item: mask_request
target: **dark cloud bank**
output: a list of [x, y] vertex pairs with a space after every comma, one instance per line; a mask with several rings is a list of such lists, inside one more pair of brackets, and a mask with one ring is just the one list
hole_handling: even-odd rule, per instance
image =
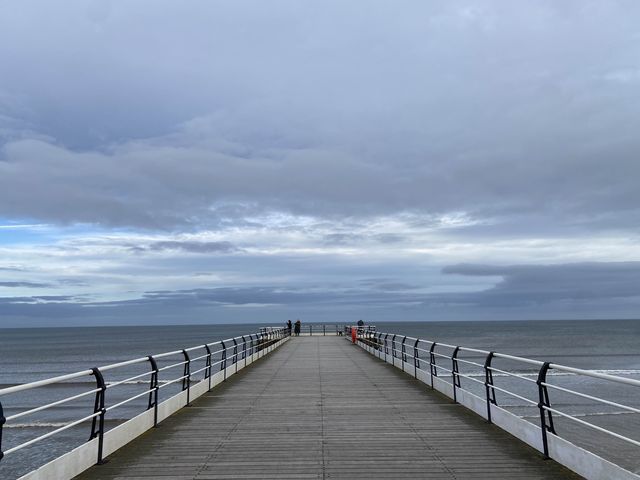
[[[81, 224], [148, 233], [183, 233], [251, 225], [267, 232], [286, 230], [286, 222], [255, 218], [292, 215], [347, 226], [338, 233], [304, 231], [327, 247], [386, 245], [389, 249], [411, 238], [412, 231], [374, 236], [349, 233], [348, 227], [410, 213], [419, 227], [442, 224], [458, 214], [469, 220], [453, 233], [460, 244], [488, 237], [499, 240], [542, 239], [583, 243], [606, 237], [619, 250], [603, 260], [626, 258], [620, 246], [637, 239], [640, 223], [640, 135], [640, 80], [637, 1], [483, 1], [459, 0], [390, 2], [298, 1], [197, 2], [186, 5], [176, 1], [100, 2], [4, 2], [0, 10], [0, 219], [30, 219], [58, 226]], [[48, 286], [38, 278], [23, 280], [3, 276], [21, 272], [3, 266], [2, 289], [16, 294], [0, 298], [0, 313], [8, 324], [62, 321], [121, 323], [247, 319], [252, 307], [257, 320], [274, 321], [304, 313], [354, 312], [380, 319], [406, 319], [639, 317], [639, 262], [540, 265], [533, 248], [525, 265], [500, 266], [468, 264], [445, 267], [444, 278], [495, 279], [495, 286], [484, 290], [426, 293], [415, 279], [393, 278], [380, 282], [340, 282], [312, 288], [302, 285], [253, 280], [243, 286], [146, 292], [129, 301], [108, 302], [69, 295], [31, 296], [23, 292]], [[244, 250], [231, 242], [171, 240], [123, 245], [132, 252], [144, 253], [235, 256]], [[269, 279], [305, 271], [304, 259], [292, 270], [270, 274]]]
[[106, 2], [99, 8], [82, 3], [26, 2], [3, 8], [0, 23], [0, 122], [0, 215], [62, 223], [87, 222], [110, 226], [162, 229], [196, 228], [220, 222], [224, 205], [238, 203], [248, 216], [264, 210], [329, 217], [392, 214], [403, 210], [435, 215], [464, 210], [476, 218], [498, 219], [504, 233], [563, 230], [569, 225], [580, 231], [619, 229], [635, 231], [640, 222], [639, 141], [635, 126], [640, 123], [637, 25], [640, 9], [638, 2], [531, 1], [508, 5], [499, 1], [459, 1], [405, 2], [402, 8], [388, 2], [367, 1], [367, 8], [343, 2], [278, 2], [266, 8], [263, 2], [205, 2], [187, 7], [169, 2]]
[[473, 318], [482, 319], [552, 319], [575, 318], [576, 313], [585, 318], [611, 318], [611, 313], [619, 318], [637, 318], [640, 311], [640, 262], [620, 262], [616, 263], [588, 263], [539, 266], [521, 265], [500, 267], [468, 264], [445, 267], [444, 272], [454, 275], [488, 276], [500, 278], [494, 287], [479, 292], [430, 294], [420, 293], [417, 286], [389, 282], [385, 279], [365, 279], [358, 288], [319, 288], [255, 286], [148, 292], [138, 299], [110, 302], [88, 302], [81, 298], [62, 296], [8, 297], [0, 299], [0, 314], [17, 325], [22, 318], [39, 324], [62, 319], [100, 324], [104, 322], [127, 323], [173, 323], [178, 314], [184, 323], [197, 323], [234, 318], [237, 312], [244, 310], [244, 319], [248, 309], [255, 309], [255, 321], [277, 321], [290, 317], [336, 314], [340, 315], [364, 313], [374, 320], [449, 320]]

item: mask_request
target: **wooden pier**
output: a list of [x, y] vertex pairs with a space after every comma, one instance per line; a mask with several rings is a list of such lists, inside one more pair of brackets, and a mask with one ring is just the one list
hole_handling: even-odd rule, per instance
[[353, 478], [505, 479], [518, 480], [581, 478], [552, 460], [544, 460], [541, 454], [475, 414], [338, 336], [295, 337], [271, 354], [242, 371], [109, 457], [106, 464], [94, 466], [77, 479], [168, 480]]

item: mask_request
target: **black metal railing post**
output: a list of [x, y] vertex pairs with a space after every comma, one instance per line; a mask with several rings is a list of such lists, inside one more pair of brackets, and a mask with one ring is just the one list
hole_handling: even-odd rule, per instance
[[221, 354], [221, 359], [220, 366], [221, 364], [221, 369], [223, 372], [223, 381], [226, 381], [226, 363], [227, 359], [226, 350], [226, 346], [224, 341], [220, 341], [222, 349]]
[[492, 359], [493, 359], [496, 352], [490, 351], [486, 359], [484, 364], [485, 378], [485, 387], [487, 410], [487, 419], [488, 423], [492, 423], [491, 404], [497, 404], [495, 390], [493, 387], [493, 376], [491, 368]]
[[158, 374], [159, 376], [159, 371], [157, 363], [153, 356], [148, 356], [152, 371], [150, 382], [148, 404], [148, 409], [154, 408], [154, 427], [157, 427], [158, 421], [158, 403], [159, 383]]
[[421, 340], [417, 339], [416, 340], [413, 347], [414, 355], [414, 376], [417, 380], [417, 371], [420, 366], [419, 363], [419, 356], [418, 345], [420, 341]]
[[544, 457], [549, 459], [548, 437], [547, 433], [550, 432], [555, 435], [552, 413], [544, 407], [551, 407], [548, 390], [544, 383], [546, 383], [546, 377], [550, 366], [550, 362], [544, 362], [540, 369], [536, 383], [538, 384], [539, 401], [538, 406], [540, 414], [543, 450]]
[[430, 370], [430, 380], [432, 390], [434, 387], [434, 377], [438, 377], [437, 369], [437, 365], [434, 351], [437, 344], [436, 342], [433, 342], [429, 352]]
[[103, 458], [104, 432], [104, 423], [106, 412], [105, 403], [106, 383], [102, 374], [98, 368], [94, 367], [91, 374], [95, 377], [97, 389], [94, 405], [94, 414], [99, 414], [98, 416], [94, 416], [92, 420], [91, 435], [90, 433], [89, 441], [97, 437], [98, 441], [97, 463], [98, 465], [106, 463]]
[[459, 346], [456, 346], [452, 354], [452, 377], [453, 397], [453, 401], [457, 403], [457, 395], [456, 391], [457, 391], [456, 387], [461, 387], [459, 374], [459, 367], [458, 363], [457, 358], [460, 348]]
[[184, 357], [185, 362], [184, 366], [182, 384], [182, 391], [187, 390], [187, 395], [186, 406], [190, 406], [190, 395], [191, 373], [191, 361], [189, 356], [186, 350], [182, 348], [182, 353]]
[[3, 427], [6, 422], [6, 417], [4, 416], [4, 412], [1, 400], [0, 403], [0, 462], [4, 456], [4, 454], [2, 448], [2, 441]]
[[405, 335], [404, 337], [401, 344], [401, 353], [402, 367], [403, 373], [405, 370], [406, 354], [406, 349], [405, 342], [407, 337]]
[[387, 361], [388, 347], [387, 340], [388, 334], [385, 334], [384, 341], [384, 346], [385, 358], [385, 362]]
[[237, 339], [233, 338], [234, 347], [233, 348], [233, 357], [232, 364], [235, 365], [235, 373], [237, 373], [237, 360], [238, 348], [237, 350], [238, 345], [236, 340]]
[[242, 340], [242, 357], [240, 358], [244, 359], [244, 367], [246, 367], [247, 363], [246, 357], [247, 355], [247, 344], [245, 336], [243, 336], [245, 335], [241, 336]]
[[254, 352], [255, 346], [253, 335], [254, 334], [251, 334], [249, 335], [250, 339], [250, 356], [253, 356]]
[[[380, 353], [381, 352], [383, 347], [382, 346], [383, 343], [382, 338], [382, 332], [378, 333], [377, 345], [377, 349]], [[380, 357], [380, 355], [377, 356]]]
[[323, 336], [326, 336], [326, 326], [327, 325], [323, 324]]
[[212, 353], [209, 346], [205, 343], [204, 347], [206, 350], [207, 354], [205, 366], [205, 378], [208, 379], [208, 390], [210, 391], [212, 387], [211, 382], [212, 384]]
[[397, 335], [395, 333], [392, 337], [391, 341], [391, 345], [392, 361], [394, 366], [395, 366], [396, 350], [396, 346], [395, 339]]
[[310, 336], [312, 336], [313, 328], [311, 324], [309, 326]]

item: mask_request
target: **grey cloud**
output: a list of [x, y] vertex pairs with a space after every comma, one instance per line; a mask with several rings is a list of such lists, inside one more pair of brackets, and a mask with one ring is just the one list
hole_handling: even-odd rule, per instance
[[342, 233], [331, 233], [323, 236], [323, 242], [327, 245], [346, 245], [362, 240], [364, 237], [358, 234]]
[[86, 287], [91, 285], [88, 281], [70, 278], [64, 278], [56, 280], [58, 281], [56, 282], [61, 285], [67, 286]]
[[55, 302], [65, 302], [76, 301], [80, 299], [80, 297], [67, 295], [41, 295], [37, 296], [30, 297], [36, 301]]
[[406, 239], [404, 236], [392, 233], [387, 233], [371, 235], [348, 233], [331, 233], [323, 236], [323, 243], [327, 245], [344, 245], [368, 243], [392, 244], [401, 242]]
[[48, 288], [52, 286], [50, 284], [34, 282], [18, 281], [0, 281], [0, 287], [17, 288]]
[[359, 284], [365, 286], [372, 288], [376, 290], [385, 291], [398, 292], [416, 290], [425, 287], [418, 285], [414, 285], [385, 278], [373, 278], [369, 279], [360, 280]]
[[39, 304], [43, 302], [47, 303], [49, 302], [70, 303], [74, 303], [82, 297], [66, 295], [41, 295], [39, 296], [31, 296], [9, 297], [0, 297], [0, 304], [5, 305]]
[[477, 276], [499, 276], [503, 278], [494, 287], [481, 292], [448, 294], [440, 298], [436, 297], [435, 301], [476, 305], [485, 307], [504, 306], [518, 306], [525, 309], [533, 305], [551, 304], [555, 302], [566, 302], [597, 301], [631, 298], [640, 299], [640, 262], [622, 262], [600, 263], [595, 262], [557, 265], [517, 265], [511, 266], [457, 265], [444, 268], [442, 273]]
[[326, 304], [337, 300], [344, 302], [347, 298], [353, 300], [353, 294], [344, 291], [334, 292], [324, 289], [316, 291], [311, 291], [299, 288], [283, 287], [271, 287], [251, 286], [249, 287], [228, 287], [174, 291], [147, 292], [140, 301], [168, 301], [172, 303], [211, 303], [236, 305], [259, 304], [317, 304]]
[[241, 250], [230, 242], [226, 241], [203, 242], [193, 241], [159, 241], [150, 244], [146, 247], [141, 248], [151, 251], [179, 250], [191, 253], [233, 253]]
[[[321, 8], [286, 1], [266, 8], [264, 2], [202, 4], [189, 9], [169, 2], [117, 3], [97, 15], [76, 1], [53, 7], [44, 2], [15, 6], [0, 19], [0, 58], [4, 67], [0, 89], [6, 114], [32, 127], [19, 127], [0, 150], [0, 216], [37, 218], [60, 223], [81, 222], [160, 229], [186, 229], [239, 220], [215, 208], [219, 205], [250, 205], [245, 217], [264, 209], [320, 216], [368, 216], [406, 211], [435, 215], [464, 210], [474, 217], [496, 219], [512, 232], [562, 229], [569, 223], [577, 229], [634, 230], [640, 223], [638, 140], [634, 127], [640, 122], [635, 69], [638, 2], [569, 2], [560, 6], [552, 0], [520, 2], [509, 7], [499, 1], [458, 1], [408, 2], [401, 10], [386, 2], [369, 2], [365, 18], [360, 5], [324, 1]], [[14, 15], [30, 18], [35, 34], [25, 35]], [[144, 22], [151, 8], [155, 21]]]
[[386, 233], [384, 234], [380, 234], [373, 237], [380, 243], [388, 244], [399, 243], [406, 239], [402, 235], [390, 233]]
[[[518, 268], [518, 267], [488, 265], [466, 264], [460, 264], [458, 265], [445, 266], [442, 270], [443, 273], [448, 274], [454, 274], [470, 276], [502, 276], [507, 274]], [[526, 268], [525, 266], [520, 268]]]
[[150, 291], [134, 299], [113, 301], [92, 301], [89, 297], [65, 296], [0, 297], [0, 315], [9, 323], [15, 318], [34, 323], [46, 318], [50, 321], [112, 321], [118, 323], [143, 323], [174, 322], [178, 319], [224, 322], [236, 318], [244, 319], [253, 318], [277, 320], [306, 313], [310, 315], [326, 315], [330, 312], [332, 318], [341, 318], [346, 315], [366, 316], [372, 320], [501, 319], [618, 318], [634, 318], [640, 310], [640, 262], [592, 263], [536, 266], [532, 265], [495, 266], [475, 265], [458, 265], [445, 268], [448, 274], [502, 277], [493, 287], [481, 291], [426, 293], [417, 285], [406, 284], [389, 278], [369, 278], [359, 281], [357, 287], [345, 285], [310, 285], [297, 287], [272, 285], [204, 288]]

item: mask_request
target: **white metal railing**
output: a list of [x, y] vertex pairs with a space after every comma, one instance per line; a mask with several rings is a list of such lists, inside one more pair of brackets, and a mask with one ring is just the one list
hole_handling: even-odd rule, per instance
[[[96, 463], [103, 462], [103, 441], [105, 430], [105, 418], [109, 412], [142, 398], [147, 397], [146, 409], [154, 411], [154, 427], [158, 422], [159, 391], [167, 386], [178, 384], [182, 392], [186, 392], [186, 405], [190, 403], [190, 393], [195, 384], [208, 381], [208, 389], [212, 388], [211, 381], [214, 371], [222, 371], [225, 379], [227, 374], [227, 367], [234, 365], [251, 355], [258, 354], [288, 336], [289, 332], [286, 328], [272, 327], [259, 332], [183, 349], [143, 357], [23, 384], [0, 389], [0, 460], [21, 450], [86, 422], [91, 422], [91, 432], [88, 440], [98, 439], [98, 445]], [[34, 414], [77, 401], [93, 395], [92, 413], [66, 422], [53, 430], [22, 442], [2, 451], [3, 432], [5, 435], [10, 431], [2, 428], [6, 425]], [[89, 390], [75, 394], [5, 416], [4, 411], [12, 405], [4, 399], [10, 398], [14, 395], [56, 385], [67, 386], [69, 381], [83, 379], [91, 377], [95, 383]], [[143, 385], [149, 385], [144, 390], [110, 404], [106, 400], [109, 391], [138, 381]], [[121, 372], [126, 377], [111, 381], [105, 381], [106, 373]], [[132, 375], [128, 369], [147, 364], [148, 370]], [[178, 368], [181, 373], [161, 380], [160, 377]], [[161, 367], [157, 364], [162, 361], [169, 362]]]
[[[400, 359], [403, 371], [408, 368], [414, 371], [409, 372], [418, 379], [420, 373], [433, 389], [435, 379], [444, 382], [451, 388], [454, 402], [461, 390], [478, 396], [470, 385], [482, 388], [488, 422], [492, 423], [492, 406], [499, 407], [496, 392], [519, 401], [538, 410], [543, 455], [549, 458], [549, 435], [558, 436], [554, 423], [554, 416], [558, 416], [585, 427], [613, 437], [630, 445], [640, 446], [640, 440], [585, 420], [562, 409], [567, 403], [556, 406], [552, 404], [550, 391], [560, 392], [571, 397], [575, 397], [622, 410], [631, 414], [640, 414], [640, 404], [636, 406], [628, 405], [597, 395], [589, 394], [549, 382], [549, 376], [555, 371], [571, 377], [597, 379], [612, 385], [623, 385], [635, 388], [640, 387], [640, 380], [516, 356], [422, 339], [393, 333], [360, 331], [357, 336], [357, 342], [367, 347], [380, 358], [395, 364], [395, 359]], [[525, 388], [496, 384], [496, 376], [505, 377], [534, 388], [534, 397], [528, 396]], [[501, 361], [507, 366], [496, 367], [497, 361]], [[460, 379], [470, 382], [465, 386]]]
[[[307, 336], [329, 336], [342, 335], [344, 331], [344, 324], [323, 324], [301, 323], [300, 328], [300, 335]], [[295, 336], [295, 323], [292, 326], [292, 332]]]

